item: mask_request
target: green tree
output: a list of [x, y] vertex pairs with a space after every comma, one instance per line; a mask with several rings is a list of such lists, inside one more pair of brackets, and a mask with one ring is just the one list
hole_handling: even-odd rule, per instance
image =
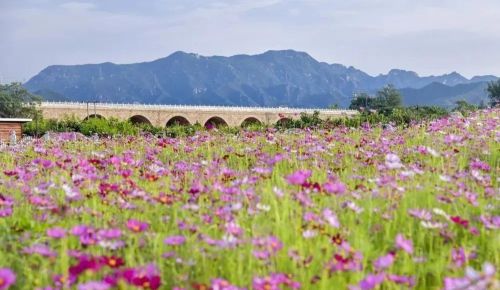
[[470, 112], [476, 111], [478, 108], [476, 105], [468, 103], [468, 102], [464, 100], [460, 100], [455, 103], [456, 105], [453, 109], [452, 111], [456, 111], [460, 112], [463, 116], [468, 116]]
[[349, 109], [355, 110], [359, 110], [363, 108], [367, 110], [373, 107], [374, 102], [374, 98], [369, 95], [366, 93], [359, 93], [361, 94], [357, 94], [351, 101], [351, 105], [350, 103]]
[[490, 101], [490, 105], [493, 107], [500, 105], [500, 79], [494, 82], [491, 82], [488, 84], [487, 91], [489, 95]]
[[377, 92], [377, 95], [374, 101], [374, 108], [384, 114], [388, 114], [392, 112], [393, 109], [402, 107], [402, 97], [399, 91], [392, 85], [387, 85]]
[[20, 83], [12, 83], [10, 84], [0, 85], [0, 118], [24, 117], [35, 118], [40, 114], [38, 114], [37, 105], [41, 102], [41, 98], [28, 92]]

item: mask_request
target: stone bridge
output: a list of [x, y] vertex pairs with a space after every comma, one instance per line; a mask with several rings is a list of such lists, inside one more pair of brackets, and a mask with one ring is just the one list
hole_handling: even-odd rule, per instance
[[204, 106], [164, 105], [134, 104], [88, 103], [66, 102], [42, 102], [40, 106], [44, 117], [48, 119], [60, 119], [65, 117], [74, 116], [83, 120], [94, 117], [99, 118], [116, 118], [120, 120], [129, 120], [133, 123], [139, 123], [150, 124], [156, 126], [170, 126], [175, 124], [184, 125], [197, 123], [206, 126], [210, 124], [214, 126], [228, 125], [229, 126], [244, 126], [251, 123], [272, 124], [298, 118], [302, 112], [311, 114], [315, 111], [319, 111], [320, 118], [324, 119], [355, 115], [358, 111], [348, 110], [312, 109], [304, 109], [280, 107], [275, 108], [257, 107]]

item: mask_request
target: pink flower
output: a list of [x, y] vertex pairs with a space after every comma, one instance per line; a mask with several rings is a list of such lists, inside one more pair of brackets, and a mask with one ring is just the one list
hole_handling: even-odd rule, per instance
[[332, 227], [337, 228], [340, 226], [337, 216], [334, 212], [327, 208], [323, 210], [323, 217]]
[[327, 193], [336, 194], [336, 195], [340, 195], [345, 193], [347, 188], [346, 188], [345, 184], [339, 181], [335, 182], [327, 182], [323, 184], [323, 187]]
[[385, 269], [389, 267], [393, 264], [395, 260], [395, 256], [393, 253], [389, 253], [389, 254], [380, 257], [374, 261], [374, 267], [378, 270], [380, 270]]
[[405, 285], [408, 287], [412, 288], [415, 284], [415, 278], [412, 276], [406, 276], [389, 274], [386, 278], [388, 280], [400, 285]]
[[7, 268], [0, 268], [0, 290], [9, 289], [10, 286], [14, 284], [16, 280], [16, 276], [14, 272], [11, 269]]
[[458, 248], [452, 249], [451, 254], [452, 258], [453, 266], [457, 268], [460, 268], [466, 263], [467, 259], [464, 249], [460, 247], [461, 248]]
[[311, 170], [299, 170], [287, 176], [286, 178], [289, 184], [294, 185], [301, 185], [301, 186], [307, 183], [307, 179], [311, 176], [312, 172]]
[[412, 254], [413, 252], [413, 244], [411, 240], [406, 240], [402, 234], [398, 234], [396, 237], [395, 243], [397, 248], [403, 250], [409, 254]]
[[132, 219], [131, 219], [127, 221], [127, 228], [136, 233], [142, 232], [148, 229], [149, 228], [149, 224], [145, 222], [142, 222], [138, 220]]
[[77, 287], [78, 290], [107, 290], [111, 288], [111, 284], [110, 286], [108, 283], [100, 281], [91, 281], [81, 284], [80, 283]]

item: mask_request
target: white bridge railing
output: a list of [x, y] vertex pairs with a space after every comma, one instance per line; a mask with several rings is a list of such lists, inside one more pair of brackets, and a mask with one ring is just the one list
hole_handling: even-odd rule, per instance
[[59, 108], [67, 108], [71, 107], [82, 108], [98, 108], [123, 109], [150, 110], [178, 110], [201, 111], [219, 111], [242, 112], [269, 112], [274, 113], [278, 112], [285, 113], [299, 113], [303, 112], [308, 113], [313, 113], [314, 111], [318, 111], [323, 114], [349, 114], [347, 115], [357, 114], [358, 112], [354, 110], [338, 109], [303, 108], [277, 107], [253, 107], [231, 106], [192, 105], [175, 105], [153, 104], [108, 103], [91, 102], [42, 102], [40, 107]]

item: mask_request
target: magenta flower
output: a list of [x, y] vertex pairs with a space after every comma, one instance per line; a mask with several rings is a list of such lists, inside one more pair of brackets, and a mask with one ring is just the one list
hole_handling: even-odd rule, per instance
[[136, 233], [142, 232], [148, 229], [149, 228], [149, 224], [145, 222], [142, 222], [138, 220], [132, 219], [131, 219], [127, 221], [127, 228]]
[[329, 193], [337, 195], [340, 195], [345, 193], [347, 188], [346, 188], [345, 184], [339, 181], [335, 182], [328, 182], [324, 183], [322, 187], [323, 187], [326, 192]]
[[11, 269], [7, 268], [0, 268], [0, 290], [9, 289], [10, 286], [14, 284], [16, 280], [16, 276], [14, 272]]
[[411, 240], [406, 240], [402, 234], [398, 234], [396, 237], [395, 243], [397, 248], [403, 250], [409, 254], [412, 254], [413, 252], [413, 244]]
[[290, 185], [303, 185], [307, 183], [307, 179], [311, 176], [312, 172], [311, 170], [299, 170], [287, 176], [286, 179]]
[[175, 246], [184, 244], [186, 240], [187, 239], [183, 236], [177, 235], [179, 236], [172, 236], [165, 238], [164, 243], [168, 245], [172, 245]]
[[135, 286], [141, 287], [145, 289], [159, 289], [161, 285], [161, 279], [158, 270], [153, 264], [142, 267], [126, 269], [123, 273], [123, 277], [128, 284]]
[[64, 228], [58, 227], [55, 227], [47, 229], [47, 236], [48, 236], [55, 239], [60, 239], [65, 237], [66, 235], [66, 231]]

